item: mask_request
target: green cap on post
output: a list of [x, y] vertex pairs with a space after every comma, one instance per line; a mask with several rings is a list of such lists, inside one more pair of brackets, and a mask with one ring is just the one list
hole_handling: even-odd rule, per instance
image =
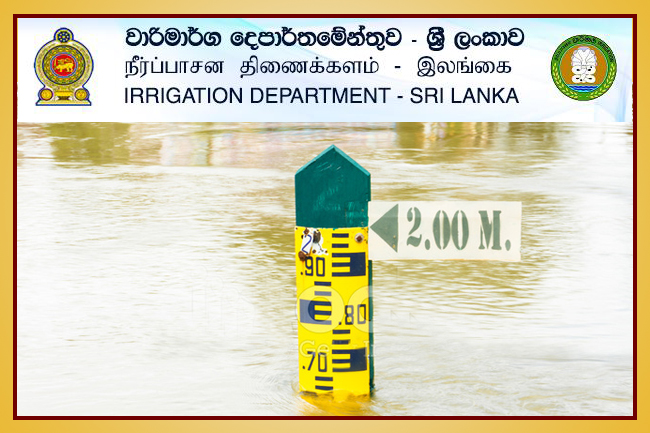
[[368, 202], [371, 198], [371, 188], [370, 173], [334, 145], [332, 145], [296, 172], [295, 179], [296, 209], [296, 225], [305, 227], [326, 228], [367, 227], [368, 223]]

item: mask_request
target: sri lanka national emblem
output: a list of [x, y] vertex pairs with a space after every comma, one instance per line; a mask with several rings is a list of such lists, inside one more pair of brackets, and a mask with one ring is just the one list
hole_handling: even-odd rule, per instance
[[38, 51], [35, 62], [36, 74], [44, 87], [38, 92], [38, 100], [36, 105], [91, 105], [88, 91], [84, 86], [91, 76], [93, 68], [93, 63], [91, 55], [85, 46], [74, 39], [73, 33], [68, 28], [60, 28], [54, 34], [53, 40], [47, 43]]
[[556, 87], [565, 95], [573, 99], [584, 101], [598, 98], [607, 92], [613, 84], [617, 69], [616, 61], [613, 51], [604, 41], [597, 37], [589, 35], [578, 35], [567, 39], [558, 46], [553, 55], [551, 63], [551, 74]]

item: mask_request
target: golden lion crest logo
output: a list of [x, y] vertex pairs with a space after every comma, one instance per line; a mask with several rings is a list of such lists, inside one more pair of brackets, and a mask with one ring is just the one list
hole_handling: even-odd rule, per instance
[[38, 93], [38, 100], [36, 105], [91, 105], [89, 98], [89, 92], [83, 87], [92, 75], [93, 63], [91, 55], [84, 45], [74, 39], [72, 32], [66, 28], [60, 28], [55, 32], [53, 40], [47, 43], [38, 51], [35, 62], [35, 71], [43, 87]]

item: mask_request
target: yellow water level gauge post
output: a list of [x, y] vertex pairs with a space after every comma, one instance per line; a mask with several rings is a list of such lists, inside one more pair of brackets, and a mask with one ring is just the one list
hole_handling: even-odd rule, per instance
[[297, 307], [299, 350], [299, 379], [301, 391], [316, 393], [333, 393], [359, 395], [369, 394], [373, 386], [372, 263], [368, 259], [368, 203], [370, 199], [370, 173], [335, 146], [331, 146], [298, 171], [295, 176], [296, 208], [295, 253], [297, 284]]

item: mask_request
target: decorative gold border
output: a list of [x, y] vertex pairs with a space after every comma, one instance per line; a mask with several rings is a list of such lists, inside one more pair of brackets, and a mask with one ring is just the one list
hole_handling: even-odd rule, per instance
[[[610, 421], [606, 420], [506, 421], [493, 420], [477, 421], [436, 420], [328, 421], [257, 421], [253, 420], [179, 421], [13, 421], [13, 356], [11, 348], [13, 344], [13, 278], [14, 274], [13, 231], [16, 214], [9, 211], [15, 196], [15, 147], [9, 145], [15, 135], [16, 111], [6, 101], [4, 106], [2, 120], [5, 145], [0, 147], [0, 162], [3, 166], [0, 194], [5, 211], [0, 213], [2, 256], [0, 263], [3, 285], [1, 315], [3, 319], [1, 364], [4, 374], [0, 375], [2, 390], [2, 415], [0, 430], [7, 432], [27, 432], [106, 433], [118, 430], [128, 433], [148, 430], [161, 433], [182, 431], [207, 432], [235, 430], [245, 432], [288, 432], [308, 429], [316, 433], [332, 431], [358, 433], [362, 428], [377, 433], [391, 433], [398, 429], [420, 432], [440, 431], [445, 432], [518, 433], [524, 430], [531, 433], [564, 432], [650, 432], [650, 380], [648, 376], [648, 355], [650, 327], [650, 314], [639, 314], [637, 323], [638, 341], [638, 420]], [[297, 3], [293, 0], [220, 2], [209, 0], [187, 0], [181, 3], [173, 2], [118, 0], [103, 3], [72, 0], [65, 3], [65, 11], [94, 14], [126, 13], [137, 14], [203, 14], [208, 13], [233, 14], [312, 14], [335, 13], [362, 14], [374, 13], [393, 14], [494, 14], [585, 13], [585, 4], [554, 0], [513, 3], [509, 0], [450, 2], [433, 2], [425, 0], [404, 0], [397, 2], [382, 0], [364, 0], [353, 2], [346, 0], [330, 0], [325, 3], [307, 2]], [[650, 148], [638, 145], [636, 154], [640, 169], [637, 181], [637, 221], [644, 222], [650, 215], [650, 195], [648, 190], [650, 179]], [[639, 20], [644, 23], [649, 16], [647, 6], [641, 7], [639, 2], [627, 0], [616, 1], [592, 0], [587, 9], [603, 14], [627, 12], [639, 14]], [[36, 0], [28, 3], [3, 2], [1, 8], [9, 13], [61, 14], [61, 4]], [[640, 313], [647, 312], [650, 295], [645, 289], [650, 283], [650, 268], [642, 265], [638, 273], [638, 307]], [[650, 239], [650, 227], [639, 223], [638, 233], [639, 245], [637, 260], [641, 263], [648, 263], [650, 248], [644, 247]], [[637, 69], [643, 71], [650, 65], [646, 44], [640, 44]], [[640, 100], [641, 113], [645, 113], [650, 94], [649, 86], [641, 86], [635, 97]], [[650, 129], [641, 127], [634, 143], [650, 143]], [[639, 27], [638, 41], [650, 41], [650, 26]], [[11, 40], [12, 25], [4, 25], [0, 29], [5, 41]], [[5, 58], [12, 58], [11, 45], [6, 43], [0, 48]], [[1, 73], [6, 83], [10, 73], [5, 69]]]

